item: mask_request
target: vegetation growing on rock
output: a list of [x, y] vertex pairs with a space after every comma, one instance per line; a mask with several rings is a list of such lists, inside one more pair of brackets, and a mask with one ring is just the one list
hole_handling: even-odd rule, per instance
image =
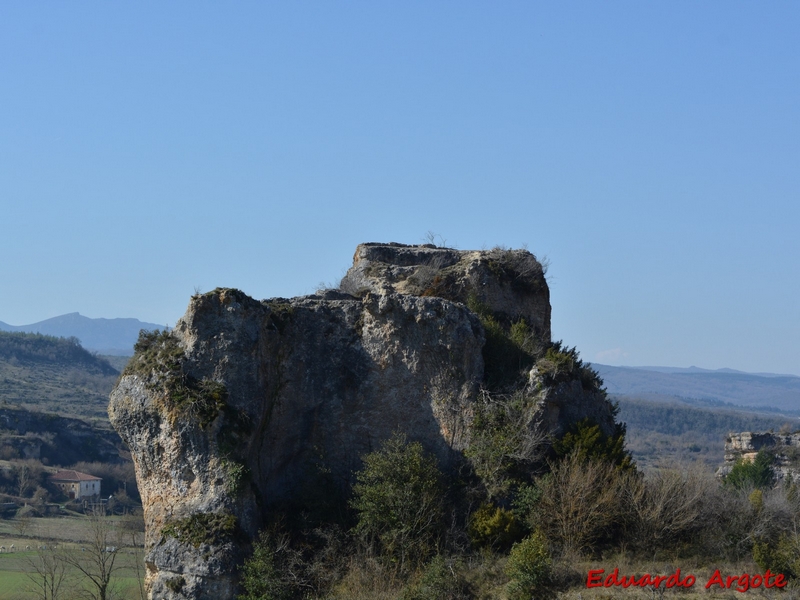
[[203, 545], [219, 545], [230, 541], [236, 530], [237, 518], [231, 513], [196, 513], [188, 517], [169, 521], [162, 529], [161, 535], [174, 538], [182, 543], [189, 544], [197, 548]]
[[122, 376], [136, 374], [144, 378], [147, 387], [160, 394], [169, 414], [172, 419], [187, 418], [203, 427], [208, 426], [227, 405], [227, 390], [223, 384], [208, 378], [197, 379], [184, 371], [185, 354], [177, 339], [172, 333], [165, 330], [148, 332], [143, 329], [135, 346], [135, 354], [124, 371]]

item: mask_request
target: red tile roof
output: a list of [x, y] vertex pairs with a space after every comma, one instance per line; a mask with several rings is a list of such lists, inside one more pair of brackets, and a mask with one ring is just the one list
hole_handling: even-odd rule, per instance
[[73, 482], [86, 481], [100, 481], [101, 478], [90, 475], [73, 470], [61, 470], [50, 476], [51, 481], [52, 480]]

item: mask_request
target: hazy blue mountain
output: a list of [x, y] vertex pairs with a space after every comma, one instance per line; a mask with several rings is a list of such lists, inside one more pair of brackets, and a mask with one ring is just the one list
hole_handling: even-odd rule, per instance
[[0, 331], [36, 333], [60, 337], [77, 337], [84, 348], [102, 354], [120, 356], [129, 356], [133, 354], [133, 346], [137, 339], [140, 330], [164, 329], [164, 326], [140, 321], [134, 318], [96, 319], [85, 317], [76, 312], [56, 317], [28, 325], [15, 326], [0, 322]]
[[734, 369], [724, 368], [713, 370], [700, 368], [695, 366], [691, 366], [687, 368], [679, 367], [645, 366], [641, 367], [619, 367], [625, 368], [668, 373], [725, 373], [751, 375], [765, 377], [793, 377], [792, 375], [771, 373], [751, 373]]
[[730, 369], [708, 370], [692, 367], [687, 369], [666, 367], [617, 367], [599, 364], [592, 364], [605, 382], [607, 391], [611, 394], [645, 398], [672, 397], [698, 401], [705, 405], [726, 404], [757, 409], [774, 408], [785, 411], [796, 412], [800, 410], [800, 377], [789, 375], [747, 373]]

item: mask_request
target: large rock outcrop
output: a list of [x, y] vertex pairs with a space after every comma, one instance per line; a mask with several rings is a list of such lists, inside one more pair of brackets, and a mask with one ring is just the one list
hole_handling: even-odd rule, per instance
[[[498, 250], [470, 252], [426, 246], [367, 244], [358, 246], [353, 266], [338, 289], [298, 298], [257, 301], [236, 290], [220, 289], [192, 298], [186, 313], [171, 333], [142, 335], [134, 358], [112, 393], [109, 413], [113, 424], [131, 450], [145, 510], [147, 586], [151, 598], [230, 599], [236, 595], [236, 567], [270, 511], [316, 494], [346, 490], [362, 456], [398, 430], [421, 442], [445, 470], [463, 461], [463, 451], [469, 446], [474, 408], [487, 378], [487, 339], [516, 327], [529, 347], [546, 348], [550, 343], [550, 297], [541, 264], [527, 251]], [[558, 376], [558, 367], [539, 360], [521, 384], [535, 399], [535, 412], [524, 425], [557, 435], [581, 418], [592, 417], [609, 435], [614, 431], [613, 409], [595, 383]]]
[[790, 476], [795, 481], [800, 478], [800, 432], [770, 432], [732, 432], [728, 434], [725, 444], [724, 465], [716, 472], [720, 476], [728, 475], [737, 461], [753, 462], [760, 451], [765, 451], [774, 457], [772, 467], [776, 480], [780, 481]]

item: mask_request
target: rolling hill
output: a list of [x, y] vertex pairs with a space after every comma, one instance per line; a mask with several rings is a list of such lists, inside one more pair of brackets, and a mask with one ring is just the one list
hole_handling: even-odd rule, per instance
[[48, 412], [70, 417], [95, 418], [107, 422], [108, 395], [119, 375], [118, 371], [105, 360], [89, 352], [80, 346], [75, 339], [58, 338], [37, 334], [0, 332], [0, 402], [4, 406], [15, 406], [31, 410]]

